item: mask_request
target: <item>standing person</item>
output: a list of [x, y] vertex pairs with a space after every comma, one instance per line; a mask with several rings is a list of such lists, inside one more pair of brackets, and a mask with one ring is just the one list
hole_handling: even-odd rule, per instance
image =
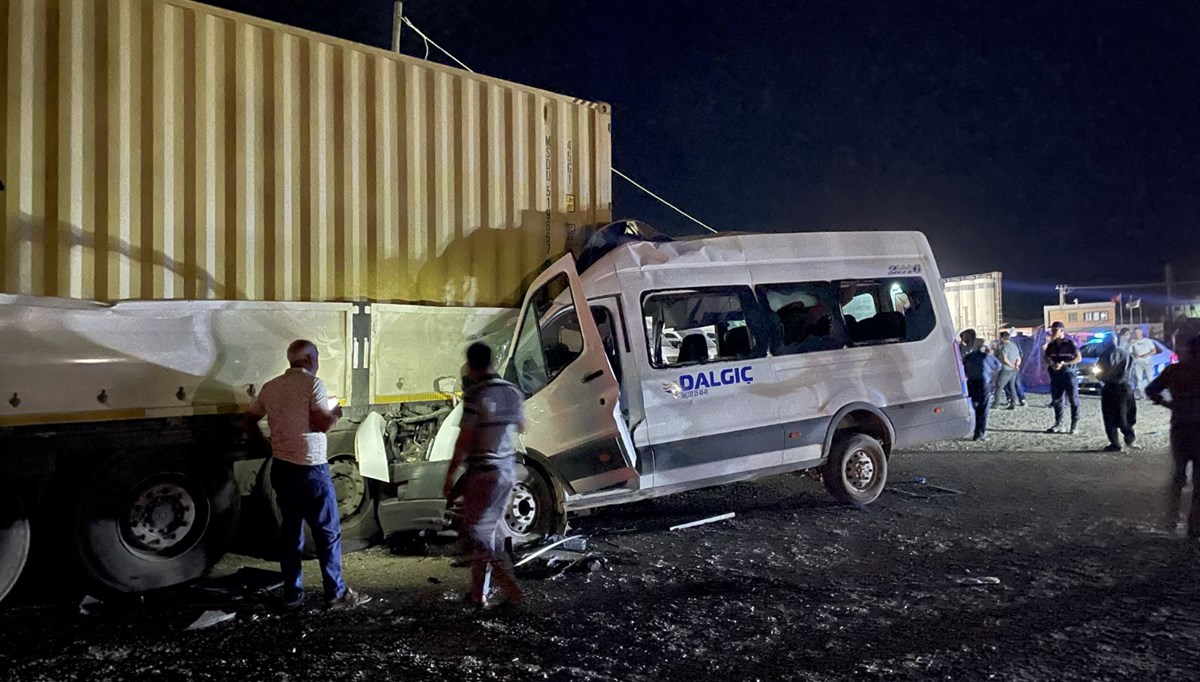
[[994, 405], [999, 406], [1003, 394], [1008, 400], [1008, 410], [1016, 409], [1017, 393], [1015, 386], [1020, 371], [1021, 361], [1021, 353], [1019, 347], [1010, 340], [1011, 336], [1008, 331], [1002, 331], [999, 336], [999, 342], [996, 353], [996, 358], [1001, 364], [1001, 368], [997, 376]]
[[1050, 377], [1051, 401], [1055, 416], [1055, 423], [1045, 433], [1063, 433], [1062, 424], [1064, 413], [1064, 400], [1069, 400], [1071, 412], [1071, 422], [1069, 433], [1076, 434], [1080, 407], [1078, 384], [1075, 367], [1083, 359], [1074, 341], [1066, 336], [1064, 323], [1057, 321], [1051, 325], [1052, 337], [1043, 350]]
[[[1167, 524], [1172, 532], [1177, 526], [1181, 505], [1181, 495], [1187, 479], [1187, 465], [1191, 463], [1193, 491], [1188, 519], [1188, 537], [1194, 540], [1200, 539], [1200, 488], [1200, 337], [1193, 337], [1187, 343], [1187, 356], [1178, 364], [1169, 365], [1162, 374], [1147, 386], [1146, 393], [1150, 400], [1171, 410], [1170, 440], [1174, 465], [1173, 474], [1168, 491]], [[1170, 392], [1170, 401], [1163, 400], [1164, 392]]]
[[1133, 360], [1133, 386], [1135, 398], [1140, 400], [1143, 396], [1145, 388], [1152, 378], [1150, 358], [1157, 353], [1157, 348], [1152, 340], [1145, 338], [1143, 331], [1140, 327], [1134, 327], [1129, 345], [1129, 350]]
[[[471, 387], [464, 392], [461, 428], [442, 492], [449, 500], [460, 494], [463, 498], [462, 533], [472, 554], [470, 591], [466, 600], [480, 607], [487, 606], [490, 578], [494, 576], [510, 604], [519, 605], [524, 599], [509, 566], [499, 526], [508, 505], [515, 481], [515, 439], [525, 428], [524, 395], [516, 386], [498, 377], [493, 366], [491, 348], [484, 343], [473, 343], [467, 350], [468, 377]], [[466, 471], [456, 486], [455, 479], [459, 466], [466, 463]]]
[[295, 340], [287, 349], [288, 370], [262, 387], [245, 417], [244, 426], [251, 439], [262, 439], [259, 423], [264, 416], [268, 420], [272, 457], [270, 479], [281, 514], [281, 570], [284, 576], [284, 603], [294, 608], [304, 602], [302, 556], [305, 540], [304, 523], [311, 528], [319, 559], [326, 605], [335, 609], [355, 607], [370, 601], [372, 597], [347, 588], [342, 575], [340, 520], [337, 501], [327, 461], [327, 434], [342, 416], [342, 411], [327, 394], [323, 381], [317, 375], [320, 354], [314, 343], [307, 340]]
[[973, 329], [966, 329], [959, 334], [960, 342], [958, 345], [960, 360], [963, 360], [969, 354], [977, 349], [977, 332]]
[[1136, 423], [1137, 409], [1130, 383], [1133, 362], [1131, 354], [1119, 345], [1118, 340], [1109, 339], [1097, 360], [1098, 376], [1102, 383], [1101, 392], [1101, 408], [1105, 430], [1109, 443], [1103, 450], [1107, 452], [1120, 452], [1122, 448], [1119, 436], [1123, 436], [1125, 446], [1136, 450], [1134, 427]]
[[1001, 370], [1001, 363], [993, 355], [990, 346], [985, 345], [965, 355], [963, 362], [964, 372], [967, 378], [967, 386], [968, 394], [975, 412], [975, 425], [973, 440], [980, 441], [990, 440], [986, 430], [993, 377]]

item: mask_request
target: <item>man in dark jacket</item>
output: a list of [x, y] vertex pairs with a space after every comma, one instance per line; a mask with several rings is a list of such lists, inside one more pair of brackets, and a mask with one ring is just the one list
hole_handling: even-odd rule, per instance
[[[1200, 336], [1188, 340], [1186, 357], [1181, 357], [1181, 363], [1170, 365], [1146, 387], [1147, 397], [1155, 403], [1171, 409], [1170, 441], [1174, 463], [1173, 474], [1168, 491], [1168, 524], [1171, 531], [1176, 528], [1181, 506], [1181, 495], [1187, 480], [1187, 467], [1190, 462], [1192, 469], [1193, 492], [1188, 520], [1188, 537], [1200, 541], [1200, 493], [1195, 492], [1200, 488]], [[1169, 401], [1164, 399], [1164, 393], [1169, 393]]]
[[1001, 368], [1001, 363], [993, 356], [991, 346], [984, 345], [964, 356], [963, 361], [964, 372], [966, 376], [968, 394], [975, 412], [975, 426], [973, 440], [985, 441], [990, 439], [986, 432], [990, 396], [994, 378]]
[[1118, 435], [1123, 435], [1125, 446], [1136, 449], [1134, 428], [1137, 410], [1131, 383], [1133, 368], [1133, 359], [1129, 352], [1110, 339], [1097, 360], [1098, 376], [1102, 383], [1101, 394], [1101, 407], [1105, 430], [1110, 444], [1103, 449], [1107, 452], [1120, 452], [1122, 448]]

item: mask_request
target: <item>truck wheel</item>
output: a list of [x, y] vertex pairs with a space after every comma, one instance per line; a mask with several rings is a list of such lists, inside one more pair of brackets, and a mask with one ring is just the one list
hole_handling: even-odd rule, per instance
[[515, 548], [536, 542], [549, 535], [564, 533], [566, 527], [565, 516], [560, 512], [554, 496], [554, 490], [549, 480], [535, 467], [527, 465], [517, 470], [524, 470], [524, 475], [514, 486], [508, 509], [503, 519], [506, 530]]
[[10, 486], [0, 483], [0, 603], [4, 599], [19, 579], [28, 557], [31, 537], [30, 532], [30, 522], [21, 499]]
[[822, 478], [828, 492], [839, 502], [861, 505], [870, 504], [881, 494], [886, 484], [887, 474], [887, 458], [879, 441], [865, 434], [853, 433], [843, 436], [835, 436], [828, 460], [822, 470]]
[[118, 592], [135, 592], [170, 586], [200, 577], [225, 553], [235, 528], [241, 503], [230, 466], [214, 457], [203, 457], [177, 452], [129, 452], [113, 456], [96, 470], [79, 493], [74, 520], [75, 547], [86, 575], [103, 587]]
[[[375, 494], [369, 481], [362, 477], [353, 455], [339, 455], [330, 459], [330, 472], [338, 502], [341, 532], [342, 552], [359, 551], [372, 545], [379, 535], [380, 529], [376, 515]], [[273, 533], [278, 547], [279, 528], [282, 518], [274, 489], [270, 482], [270, 474], [273, 458], [268, 458], [259, 472], [258, 486], [263, 492], [271, 510], [274, 523]], [[315, 558], [315, 546], [311, 530], [306, 522], [304, 557]]]

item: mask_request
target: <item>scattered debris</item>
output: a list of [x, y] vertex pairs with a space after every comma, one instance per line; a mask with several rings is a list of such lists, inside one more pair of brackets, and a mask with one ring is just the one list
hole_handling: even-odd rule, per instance
[[91, 614], [91, 611], [89, 607], [94, 607], [103, 603], [102, 601], [89, 595], [85, 595], [81, 601], [79, 607], [79, 611], [80, 615], [86, 616]]
[[514, 564], [514, 567], [519, 567], [529, 562], [554, 548], [564, 545], [574, 540], [578, 543], [581, 542], [582, 549], [572, 551], [586, 551], [586, 538], [582, 536], [569, 536], [557, 539], [554, 539], [531, 553], [527, 555]]
[[999, 578], [990, 576], [983, 576], [979, 577], [967, 577], [958, 580], [958, 584], [966, 586], [991, 585], [1001, 584], [1001, 580]]
[[734, 518], [735, 516], [735, 512], [729, 512], [727, 513], [673, 526], [668, 529], [674, 531], [693, 527], [716, 522]]
[[213, 610], [203, 611], [200, 617], [185, 629], [189, 631], [205, 629], [219, 624], [233, 620], [236, 616], [236, 612], [226, 612]]
[[277, 571], [247, 566], [227, 575], [205, 580], [195, 588], [210, 595], [237, 600], [258, 596], [282, 588], [284, 582], [281, 573]]
[[431, 583], [432, 584], [440, 584], [441, 582], [442, 581], [438, 578], [433, 576], [431, 576], [427, 578], [427, 582]]
[[888, 485], [885, 490], [913, 498], [926, 499], [934, 496], [949, 495], [965, 495], [965, 492], [958, 490], [928, 483], [925, 477], [918, 476], [910, 483], [899, 483]]

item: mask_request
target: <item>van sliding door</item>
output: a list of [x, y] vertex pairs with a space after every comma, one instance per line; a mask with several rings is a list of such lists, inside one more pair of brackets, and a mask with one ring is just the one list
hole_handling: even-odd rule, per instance
[[526, 296], [504, 371], [505, 378], [519, 386], [527, 397], [525, 405], [528, 427], [524, 440], [527, 449], [547, 456], [555, 474], [577, 494], [621, 486], [636, 490], [635, 454], [620, 409], [620, 389], [572, 260], [569, 254], [550, 267], [533, 282]]

